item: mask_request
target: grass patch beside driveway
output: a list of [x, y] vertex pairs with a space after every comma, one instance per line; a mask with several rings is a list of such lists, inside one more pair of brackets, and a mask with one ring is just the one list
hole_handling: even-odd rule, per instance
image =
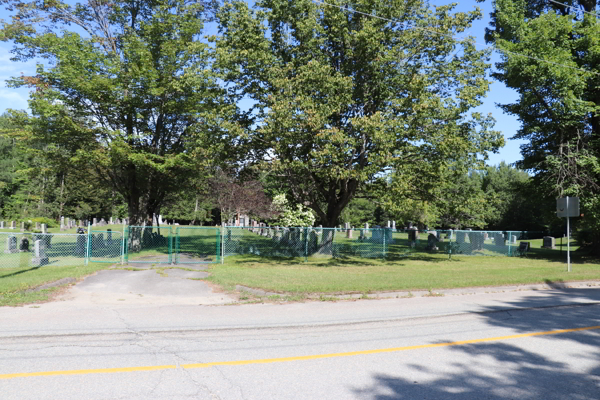
[[30, 290], [47, 283], [54, 282], [64, 278], [72, 278], [79, 279], [100, 270], [110, 267], [110, 264], [91, 263], [87, 266], [49, 266], [17, 268], [0, 268], [0, 306], [14, 306], [47, 300], [52, 293], [59, 289], [54, 287], [38, 291], [30, 291]]
[[368, 293], [390, 291], [423, 290], [494, 286], [555, 282], [600, 280], [600, 260], [575, 257], [576, 263], [572, 264], [573, 272], [568, 273], [566, 264], [563, 260], [523, 257], [506, 257], [454, 256], [449, 260], [447, 255], [441, 254], [414, 253], [409, 257], [392, 260], [367, 259], [361, 258], [323, 259], [314, 258], [305, 263], [302, 259], [282, 259], [264, 258], [250, 255], [227, 257], [224, 265], [216, 264], [209, 266], [210, 277], [206, 279], [225, 287], [233, 287], [237, 284], [279, 293], [336, 293]]

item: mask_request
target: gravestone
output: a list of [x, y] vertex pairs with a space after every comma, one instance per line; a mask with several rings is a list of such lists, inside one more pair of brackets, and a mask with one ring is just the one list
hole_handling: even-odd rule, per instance
[[105, 218], [101, 218], [101, 219], [98, 223], [99, 226], [106, 226], [107, 224], [105, 220], [103, 219]]
[[513, 234], [512, 236], [511, 234], [511, 238], [510, 240], [511, 244], [516, 244], [517, 242], [517, 236]]
[[24, 235], [21, 239], [19, 246], [19, 251], [22, 252], [29, 252], [29, 241]]
[[544, 236], [543, 239], [543, 244], [542, 248], [553, 249], [555, 249], [555, 238], [550, 236]]
[[104, 237], [103, 233], [99, 233], [96, 238], [96, 242], [97, 248], [104, 248], [105, 246]]
[[49, 263], [49, 260], [46, 254], [46, 248], [45, 244], [43, 240], [36, 240], [34, 246], [34, 255], [31, 261], [32, 265], [41, 265], [39, 266], [45, 265]]
[[431, 232], [429, 232], [427, 242], [428, 240], [428, 243], [426, 249], [426, 250], [430, 251], [434, 251], [438, 250], [437, 244], [439, 240], [436, 235]]
[[63, 231], [65, 230], [65, 219], [63, 215], [60, 220], [60, 230]]
[[4, 221], [0, 221], [0, 229], [4, 229], [5, 227], [5, 223]]
[[488, 240], [489, 236], [487, 232], [484, 232], [483, 234], [483, 238], [484, 242], [486, 240]]
[[92, 226], [95, 226], [93, 227], [97, 226], [97, 218], [93, 218]]
[[408, 230], [408, 237], [410, 244], [411, 247], [415, 247], [419, 238], [419, 231], [414, 227], [412, 227], [412, 228]]
[[530, 242], [520, 242], [519, 248], [519, 252], [524, 253], [528, 252], [530, 248]]
[[21, 227], [20, 231], [23, 232], [25, 232], [25, 222], [21, 222]]
[[313, 230], [311, 230], [309, 234], [308, 251], [308, 255], [311, 255], [315, 253], [317, 249], [318, 237], [317, 233]]
[[354, 238], [353, 237], [353, 230], [351, 229], [347, 229], [346, 233], [346, 237], [350, 239]]
[[35, 228], [36, 230], [40, 230], [40, 223], [38, 222], [35, 223]]
[[504, 236], [503, 234], [498, 232], [493, 235], [494, 243], [495, 246], [505, 246], [505, 241]]
[[273, 241], [277, 242], [281, 239], [280, 232], [280, 226], [279, 228], [278, 226], [274, 228], [273, 236], [272, 237]]
[[318, 249], [317, 253], [327, 255], [333, 255], [333, 244], [335, 232], [335, 229], [327, 229], [323, 231], [321, 241], [318, 245]]
[[392, 227], [391, 222], [389, 219], [387, 222], [387, 228], [391, 228]]
[[455, 232], [451, 229], [449, 229], [447, 233], [446, 238], [450, 240], [450, 242], [453, 238], [453, 234]]
[[16, 229], [16, 223], [15, 221], [11, 221], [11, 224], [10, 229]]
[[372, 235], [371, 237], [374, 242], [380, 241], [381, 239], [381, 233], [378, 225], [377, 225], [372, 228]]
[[396, 228], [396, 221], [394, 221], [396, 220], [392, 221], [392, 230], [394, 230], [395, 232]]
[[41, 224], [41, 233], [43, 234], [47, 234], [47, 224]]
[[369, 228], [369, 224], [367, 223], [366, 222], [364, 227], [367, 231]]
[[4, 253], [9, 254], [18, 252], [17, 247], [17, 238], [14, 236], [8, 236], [6, 240], [6, 246], [4, 252]]
[[484, 236], [482, 232], [471, 231], [468, 233], [471, 245], [471, 249], [474, 250], [482, 250], [483, 248], [484, 240]]
[[466, 236], [466, 232], [462, 231], [457, 231], [456, 234], [456, 242], [460, 244], [466, 243], [465, 242]]
[[111, 229], [107, 229], [107, 235], [106, 244], [107, 246], [111, 246], [112, 244], [112, 231]]
[[74, 255], [78, 257], [83, 257], [86, 255], [87, 235], [84, 233], [82, 233], [77, 235], [77, 240]]
[[364, 241], [365, 237], [365, 233], [364, 229], [359, 229], [359, 241]]
[[[109, 220], [109, 224], [112, 225], [113, 225], [114, 221], [113, 222], [113, 217], [111, 216]], [[159, 223], [162, 224], [162, 221], [159, 217]]]

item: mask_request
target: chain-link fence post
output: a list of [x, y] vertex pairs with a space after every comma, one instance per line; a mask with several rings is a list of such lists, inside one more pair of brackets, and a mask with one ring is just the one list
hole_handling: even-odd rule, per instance
[[173, 239], [172, 234], [172, 230], [170, 226], [168, 228], [168, 264], [172, 264], [173, 262], [173, 245], [172, 241]]
[[129, 262], [128, 258], [129, 240], [129, 226], [126, 226], [124, 229], [124, 244], [123, 257], [124, 263], [128, 264]]
[[121, 252], [121, 265], [124, 265], [125, 251], [125, 231], [126, 229], [124, 225], [123, 226], [122, 233]]
[[304, 261], [307, 262], [308, 260], [308, 227], [304, 227]]
[[92, 226], [88, 225], [87, 236], [86, 248], [84, 265], [87, 266], [89, 262], [89, 260], [91, 256], [91, 227]]
[[180, 233], [181, 235], [180, 227], [177, 227], [175, 231], [175, 258], [174, 264], [179, 264], [180, 258], [181, 245], [180, 244]]
[[216, 239], [217, 245], [216, 243], [215, 253], [217, 257], [217, 262], [221, 261], [222, 257], [221, 256], [221, 246], [222, 248], [221, 239], [221, 228], [214, 233], [217, 235]]
[[[224, 259], [225, 251], [224, 247], [225, 247], [224, 233], [225, 235], [225, 223], [222, 223], [220, 231], [220, 232], [217, 233], [220, 234], [221, 243], [220, 248], [221, 260], [221, 264], [224, 264]], [[219, 251], [217, 251], [217, 254], [219, 254]]]

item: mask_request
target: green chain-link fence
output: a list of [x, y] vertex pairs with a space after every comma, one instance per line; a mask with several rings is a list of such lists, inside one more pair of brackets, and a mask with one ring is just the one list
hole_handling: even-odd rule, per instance
[[177, 226], [175, 234], [175, 264], [219, 263], [221, 259], [221, 229], [217, 227], [205, 227]]
[[271, 227], [224, 227], [223, 247], [224, 256], [251, 254], [272, 257], [341, 257], [353, 256], [365, 258], [390, 258], [406, 256], [414, 252], [424, 252], [463, 255], [497, 255], [506, 256], [523, 255], [527, 250], [520, 243], [532, 239], [540, 239], [544, 236], [542, 232], [512, 231], [489, 231], [433, 230], [420, 232], [416, 230], [397, 230], [389, 228], [374, 228], [356, 229], [297, 227], [293, 228]]
[[170, 226], [163, 227], [151, 226], [130, 226], [125, 229], [125, 247], [124, 251], [125, 257], [125, 262], [132, 263], [160, 263], [171, 264], [173, 260], [173, 249], [172, 232]]
[[387, 247], [391, 238], [391, 232], [384, 229], [373, 229], [345, 230], [337, 228], [288, 227], [257, 227], [253, 228], [231, 227], [224, 227], [224, 256], [250, 254], [278, 257], [327, 257], [356, 256], [368, 258], [379, 257], [385, 257]]
[[179, 226], [149, 227], [129, 226], [123, 231], [93, 231], [83, 234], [0, 232], [0, 267], [28, 267], [46, 265], [69, 266], [90, 262], [125, 263], [192, 264], [222, 262], [225, 256], [251, 254], [269, 257], [335, 257], [388, 258], [403, 257], [415, 252], [423, 252], [458, 255], [513, 256], [527, 254], [529, 241], [543, 238], [543, 232], [439, 230], [422, 231], [385, 228], [355, 229], [298, 227], [291, 228], [279, 227], [197, 227]]
[[35, 267], [47, 265], [60, 266], [74, 266], [86, 263], [88, 252], [89, 242], [89, 238], [88, 234], [37, 233], [0, 232], [0, 267], [16, 268], [31, 267]]
[[122, 232], [109, 230], [101, 231], [90, 230], [87, 240], [88, 246], [87, 255], [90, 262], [115, 263], [121, 263], [124, 252], [124, 236]]

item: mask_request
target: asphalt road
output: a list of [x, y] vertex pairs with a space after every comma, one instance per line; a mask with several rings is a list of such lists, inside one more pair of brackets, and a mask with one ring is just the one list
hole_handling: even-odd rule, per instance
[[59, 301], [33, 306], [0, 309], [0, 399], [545, 399], [600, 399], [600, 288], [541, 290], [488, 290], [468, 295], [457, 293], [444, 296], [351, 301], [280, 304], [214, 305], [183, 304], [162, 293], [162, 303], [110, 302], [72, 294]]

